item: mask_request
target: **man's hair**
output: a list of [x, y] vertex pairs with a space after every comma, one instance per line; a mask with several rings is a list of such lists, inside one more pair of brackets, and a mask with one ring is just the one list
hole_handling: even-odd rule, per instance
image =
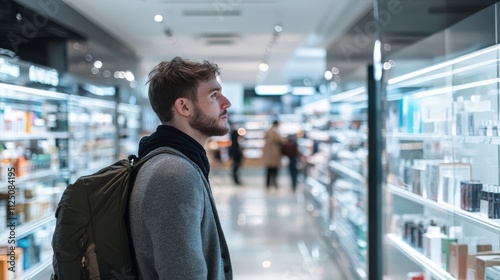
[[173, 117], [173, 106], [175, 101], [179, 98], [187, 98], [193, 101], [197, 101], [197, 89], [200, 83], [210, 80], [220, 74], [220, 69], [216, 64], [206, 61], [202, 63], [190, 61], [179, 57], [176, 57], [170, 61], [164, 61], [155, 66], [149, 74], [149, 88], [148, 92], [150, 104], [162, 123], [171, 121]]

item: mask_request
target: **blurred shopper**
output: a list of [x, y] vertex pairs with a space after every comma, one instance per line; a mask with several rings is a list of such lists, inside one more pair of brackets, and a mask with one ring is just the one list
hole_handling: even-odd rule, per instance
[[265, 133], [265, 144], [263, 150], [263, 162], [266, 168], [266, 188], [269, 190], [272, 184], [277, 190], [278, 186], [278, 172], [281, 165], [281, 152], [283, 141], [278, 131], [279, 121], [275, 120], [272, 124], [271, 128]]
[[289, 161], [288, 163], [289, 175], [290, 175], [292, 191], [295, 193], [296, 192], [297, 184], [298, 171], [297, 167], [298, 161], [301, 155], [298, 147], [297, 139], [296, 135], [293, 134], [288, 136], [284, 144], [282, 149], [283, 155], [287, 156]]
[[209, 163], [204, 145], [210, 136], [220, 136], [228, 134], [227, 109], [232, 105], [221, 92], [221, 85], [215, 80], [220, 71], [217, 65], [206, 61], [199, 63], [177, 57], [170, 61], [161, 62], [149, 74], [149, 97], [151, 105], [161, 122], [154, 133], [141, 139], [139, 146], [139, 157], [143, 157], [153, 151], [166, 150], [170, 153], [162, 153], [147, 161], [138, 172], [130, 200], [130, 221], [131, 235], [136, 256], [139, 278], [148, 280], [157, 279], [163, 280], [210, 279], [225, 280], [233, 278], [229, 250], [223, 233], [209, 182]]
[[243, 157], [243, 151], [240, 143], [241, 139], [241, 135], [239, 135], [237, 126], [234, 122], [232, 125], [232, 129], [230, 133], [230, 136], [231, 144], [229, 148], [229, 155], [232, 160], [232, 175], [234, 184], [238, 185], [242, 185], [239, 175], [239, 169], [240, 169]]

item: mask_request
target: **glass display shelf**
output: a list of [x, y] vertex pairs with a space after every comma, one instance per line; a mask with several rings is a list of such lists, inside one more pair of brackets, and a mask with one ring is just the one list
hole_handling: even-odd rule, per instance
[[[481, 252], [475, 245], [480, 244], [490, 248], [486, 250], [500, 256], [499, 246], [500, 228], [500, 206], [495, 198], [500, 191], [500, 138], [498, 132], [500, 125], [500, 92], [499, 88], [500, 46], [496, 40], [461, 44], [457, 36], [466, 32], [482, 33], [483, 38], [497, 38], [498, 23], [494, 19], [499, 7], [494, 5], [467, 19], [395, 53], [383, 59], [391, 62], [393, 67], [387, 67], [384, 77], [385, 105], [384, 153], [385, 159], [383, 192], [384, 218], [384, 232], [389, 248], [385, 248], [384, 256], [391, 261], [384, 264], [384, 275], [390, 278], [401, 278], [405, 273], [414, 272], [415, 264], [436, 279], [469, 279], [469, 265], [477, 259], [476, 252]], [[419, 51], [438, 45], [446, 46], [435, 56], [419, 56]], [[444, 253], [439, 254], [425, 246], [425, 242], [434, 242], [442, 247]], [[470, 261], [459, 263], [457, 255]], [[456, 248], [464, 248], [461, 253]]]
[[[55, 220], [54, 213], [51, 213], [39, 219], [25, 223], [21, 225], [17, 225], [15, 230], [15, 234], [16, 240], [27, 236], [28, 235], [33, 233], [39, 229], [44, 226], [50, 225], [50, 224], [55, 222]], [[3, 243], [5, 245], [9, 239], [10, 233], [11, 232], [3, 232], [0, 236], [1, 244]]]
[[400, 188], [390, 184], [385, 187], [388, 192], [398, 196], [404, 199], [410, 200], [416, 202], [421, 205], [432, 208], [436, 210], [444, 211], [454, 215], [455, 218], [463, 220], [469, 222], [467, 223], [475, 224], [480, 227], [493, 233], [500, 234], [500, 220], [496, 219], [489, 219], [481, 216], [481, 214], [476, 212], [468, 212], [447, 203], [434, 201], [425, 198], [421, 196]]
[[433, 278], [431, 279], [442, 280], [457, 280], [443, 269], [429, 259], [423, 255], [417, 250], [410, 246], [402, 240], [397, 236], [393, 234], [387, 234], [385, 240], [391, 245], [398, 249], [402, 253], [409, 258], [430, 272]]

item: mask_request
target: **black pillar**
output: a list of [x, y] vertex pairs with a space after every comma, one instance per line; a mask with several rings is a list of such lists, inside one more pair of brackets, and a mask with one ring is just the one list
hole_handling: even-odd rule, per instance
[[382, 280], [383, 274], [383, 236], [382, 227], [383, 223], [382, 210], [382, 157], [383, 137], [382, 133], [383, 125], [383, 110], [382, 105], [383, 100], [382, 95], [381, 80], [376, 78], [375, 67], [369, 64], [368, 69], [368, 150], [368, 208], [367, 212], [368, 220], [368, 275], [370, 280]]

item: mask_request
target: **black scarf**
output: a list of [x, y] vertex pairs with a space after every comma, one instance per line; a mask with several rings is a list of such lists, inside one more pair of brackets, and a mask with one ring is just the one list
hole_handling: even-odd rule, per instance
[[167, 125], [159, 125], [156, 131], [149, 136], [143, 137], [140, 141], [138, 155], [140, 159], [150, 152], [160, 147], [170, 147], [179, 151], [182, 153], [199, 166], [208, 181], [210, 167], [206, 152], [203, 146], [191, 137], [178, 129]]

